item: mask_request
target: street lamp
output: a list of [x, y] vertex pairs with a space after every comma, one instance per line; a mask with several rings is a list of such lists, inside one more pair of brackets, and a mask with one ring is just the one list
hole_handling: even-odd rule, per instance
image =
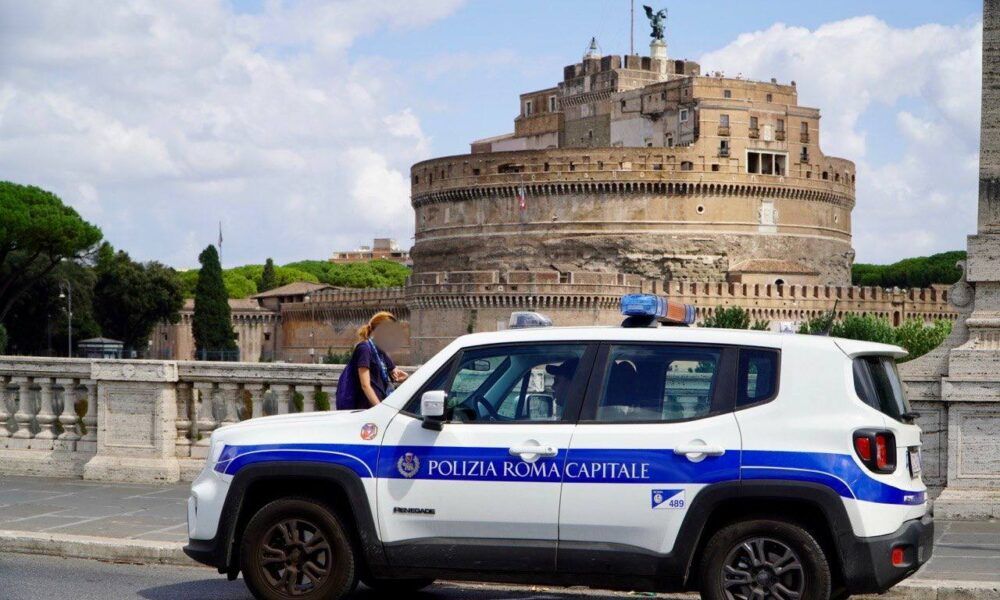
[[[311, 319], [309, 336], [310, 340], [309, 357], [310, 362], [315, 363], [316, 361], [316, 356], [314, 339], [315, 315], [315, 306], [310, 303], [311, 315]], [[311, 296], [307, 294], [303, 296], [303, 301], [308, 303], [311, 302]]]
[[68, 336], [67, 357], [72, 357], [72, 321], [73, 317], [72, 306], [72, 287], [69, 280], [63, 280], [59, 285], [60, 290], [59, 299], [67, 299], [68, 327]]

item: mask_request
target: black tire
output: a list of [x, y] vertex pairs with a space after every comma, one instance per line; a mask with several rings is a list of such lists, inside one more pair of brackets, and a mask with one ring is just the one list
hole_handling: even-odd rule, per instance
[[252, 518], [245, 529], [240, 545], [240, 564], [246, 584], [255, 597], [260, 600], [338, 600], [351, 592], [357, 584], [356, 556], [345, 529], [333, 511], [314, 500], [303, 498], [287, 498], [274, 501], [261, 508]]
[[713, 535], [704, 549], [700, 566], [700, 584], [702, 597], [707, 600], [742, 600], [754, 597], [758, 599], [791, 600], [831, 600], [831, 573], [829, 563], [820, 545], [808, 531], [794, 524], [770, 520], [752, 520], [726, 526]]
[[365, 578], [361, 580], [364, 585], [379, 593], [405, 596], [419, 591], [433, 584], [435, 580], [430, 578], [410, 579], [381, 579]]

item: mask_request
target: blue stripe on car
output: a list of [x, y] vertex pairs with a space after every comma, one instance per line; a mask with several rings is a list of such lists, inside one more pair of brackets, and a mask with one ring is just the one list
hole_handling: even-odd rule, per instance
[[458, 481], [504, 481], [556, 483], [706, 484], [734, 480], [790, 480], [822, 484], [834, 490], [842, 497], [887, 504], [919, 505], [926, 501], [926, 493], [899, 489], [872, 478], [847, 454], [747, 450], [733, 451], [695, 463], [686, 457], [664, 449], [582, 449], [560, 450], [556, 456], [529, 463], [510, 455], [506, 448], [424, 446], [385, 446], [354, 444], [277, 444], [246, 446], [226, 446], [214, 468], [218, 472], [232, 476], [249, 464], [277, 461], [306, 461], [338, 464], [351, 469], [360, 477]]

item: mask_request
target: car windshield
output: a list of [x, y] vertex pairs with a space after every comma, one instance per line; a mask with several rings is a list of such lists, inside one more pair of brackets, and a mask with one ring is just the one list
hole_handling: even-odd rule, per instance
[[899, 421], [910, 409], [893, 358], [884, 356], [862, 356], [854, 359], [853, 366], [855, 389], [859, 397], [867, 404], [887, 415]]

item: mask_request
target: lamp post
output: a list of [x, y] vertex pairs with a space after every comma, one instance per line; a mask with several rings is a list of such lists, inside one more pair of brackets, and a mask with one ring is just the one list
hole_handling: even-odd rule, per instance
[[[316, 362], [315, 353], [314, 331], [313, 330], [315, 322], [315, 305], [310, 304], [311, 314], [310, 330], [309, 335], [310, 342], [309, 355], [311, 364]], [[311, 296], [307, 294], [302, 298], [307, 303], [311, 303]]]
[[63, 280], [60, 284], [60, 290], [59, 299], [67, 299], [68, 329], [68, 336], [67, 357], [72, 357], [72, 321], [73, 317], [72, 306], [72, 287], [69, 280]]

